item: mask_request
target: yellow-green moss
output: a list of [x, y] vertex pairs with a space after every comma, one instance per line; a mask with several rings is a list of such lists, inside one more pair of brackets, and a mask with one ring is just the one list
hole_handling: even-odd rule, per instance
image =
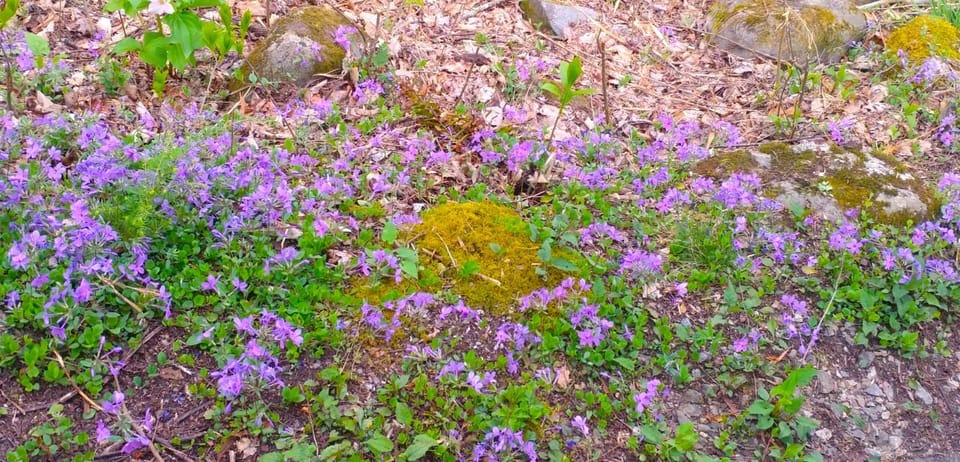
[[896, 58], [899, 50], [903, 50], [910, 61], [914, 63], [919, 63], [934, 55], [956, 60], [960, 58], [960, 30], [948, 21], [944, 19], [928, 15], [924, 15], [916, 17], [891, 33], [887, 41], [886, 46], [890, 53]]
[[702, 176], [708, 176], [716, 178], [722, 178], [727, 177], [734, 173], [740, 172], [744, 173], [753, 171], [760, 166], [754, 159], [748, 150], [738, 150], [709, 157], [696, 164], [693, 168], [693, 172]]
[[[568, 274], [546, 265], [537, 256], [540, 244], [530, 240], [528, 226], [514, 209], [491, 202], [443, 203], [423, 214], [423, 221], [413, 229], [412, 235], [417, 236], [416, 244], [422, 255], [431, 257], [442, 279], [449, 282], [455, 292], [462, 296], [469, 305], [503, 315], [519, 298], [539, 288], [556, 286]], [[470, 277], [462, 277], [461, 269], [469, 260], [479, 264], [479, 271]], [[538, 268], [545, 269], [547, 276], [544, 280], [537, 273]], [[569, 255], [561, 255], [573, 261], [578, 259]]]

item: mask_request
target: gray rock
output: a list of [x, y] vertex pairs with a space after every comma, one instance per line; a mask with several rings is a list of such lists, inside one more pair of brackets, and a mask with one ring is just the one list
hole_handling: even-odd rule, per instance
[[895, 435], [891, 435], [888, 440], [888, 445], [892, 450], [896, 450], [900, 448], [903, 443], [903, 437]]
[[837, 385], [830, 372], [831, 371], [825, 371], [817, 376], [820, 394], [829, 394], [835, 392], [837, 389]]
[[681, 403], [696, 404], [702, 404], [704, 401], [703, 396], [698, 390], [689, 389], [684, 391], [680, 398]]
[[863, 351], [858, 358], [858, 366], [864, 369], [868, 367], [872, 364], [876, 357], [876, 353], [869, 351]]
[[916, 398], [920, 400], [923, 404], [928, 406], [933, 404], [933, 398], [931, 394], [920, 384], [915, 391]]
[[831, 439], [833, 435], [831, 430], [827, 428], [823, 428], [816, 430], [814, 433], [817, 437], [824, 441], [827, 441]]
[[838, 61], [844, 54], [850, 43], [863, 37], [866, 31], [866, 18], [851, 1], [836, 0], [717, 0], [710, 9], [708, 27], [718, 45], [726, 51], [747, 58], [761, 56], [787, 61], [799, 66], [817, 63], [830, 63]]
[[874, 383], [867, 386], [864, 391], [868, 395], [876, 397], [883, 397], [884, 393], [878, 385]]
[[535, 25], [539, 25], [545, 32], [549, 32], [561, 38], [569, 38], [569, 29], [575, 24], [597, 19], [599, 15], [595, 10], [570, 4], [562, 0], [520, 0], [520, 7], [526, 19]]
[[352, 28], [354, 32], [348, 35], [351, 55], [357, 57], [362, 51], [365, 37], [350, 20], [334, 9], [328, 6], [308, 6], [293, 11], [276, 22], [267, 36], [255, 46], [248, 57], [243, 69], [245, 76], [250, 74], [273, 81], [285, 81], [303, 85], [311, 81], [318, 74], [327, 74], [339, 71], [348, 50], [343, 49], [334, 39], [336, 33], [341, 27]]
[[703, 408], [699, 405], [687, 403], [688, 404], [681, 404], [677, 411], [677, 417], [679, 422], [691, 422], [696, 421], [699, 417], [703, 415]]
[[[856, 150], [846, 150], [824, 142], [812, 141], [793, 145], [781, 143], [767, 143], [754, 148], [723, 152], [707, 158], [694, 165], [693, 173], [723, 181], [734, 173], [752, 173], [758, 175], [765, 189], [763, 196], [774, 197], [784, 208], [807, 210], [823, 220], [835, 222], [843, 217], [844, 210], [859, 208], [877, 221], [886, 224], [901, 225], [910, 220], [917, 224], [933, 216], [936, 202], [933, 189], [909, 171], [908, 167], [894, 158]], [[860, 368], [868, 367], [876, 356], [875, 352], [864, 352], [860, 358]], [[852, 343], [845, 329], [842, 336]]]

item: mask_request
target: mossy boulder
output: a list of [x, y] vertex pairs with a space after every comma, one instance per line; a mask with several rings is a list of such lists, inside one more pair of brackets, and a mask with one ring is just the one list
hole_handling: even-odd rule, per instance
[[841, 219], [844, 211], [857, 207], [882, 224], [904, 225], [909, 221], [916, 223], [932, 218], [939, 206], [933, 190], [909, 170], [904, 164], [885, 154], [848, 150], [822, 143], [810, 142], [792, 146], [781, 143], [766, 143], [755, 149], [730, 151], [713, 156], [696, 164], [693, 170], [695, 174], [722, 179], [735, 172], [756, 173], [763, 181], [766, 196], [776, 200], [789, 209], [799, 207], [832, 222]]
[[857, 8], [855, 2], [842, 0], [717, 0], [709, 10], [708, 26], [715, 42], [721, 48], [733, 54], [746, 58], [761, 56], [786, 61], [798, 66], [819, 63], [834, 63], [842, 57], [850, 43], [863, 37], [866, 31], [866, 18]]
[[524, 16], [529, 22], [541, 28], [542, 31], [564, 38], [568, 38], [569, 28], [575, 24], [597, 19], [599, 15], [596, 11], [585, 7], [575, 5], [562, 0], [521, 0], [519, 5]]
[[247, 58], [242, 70], [245, 80], [250, 74], [276, 82], [293, 82], [299, 85], [305, 85], [319, 74], [335, 73], [340, 70], [347, 51], [335, 41], [335, 36], [339, 28], [352, 28], [353, 32], [347, 35], [349, 39], [351, 56], [359, 56], [363, 49], [365, 37], [351, 21], [336, 10], [328, 6], [307, 6], [293, 11], [276, 22], [266, 37], [256, 45]]
[[954, 60], [960, 59], [960, 29], [945, 19], [928, 15], [922, 15], [914, 18], [891, 33], [886, 43], [887, 50], [896, 58], [899, 54], [899, 50], [903, 50], [908, 60], [913, 63], [919, 63], [934, 55]]
[[478, 308], [494, 314], [509, 315], [521, 297], [543, 287], [555, 287], [565, 278], [578, 275], [582, 258], [574, 253], [553, 248], [552, 261], [563, 265], [549, 265], [540, 259], [541, 244], [530, 239], [529, 225], [514, 209], [492, 202], [444, 203], [422, 213], [422, 222], [401, 234], [400, 239], [409, 241], [417, 251], [419, 262], [423, 271], [419, 281], [403, 281], [399, 286], [388, 281], [372, 286], [356, 280], [351, 294], [374, 303], [419, 291], [435, 292], [441, 289], [447, 289], [459, 296], [472, 308]]

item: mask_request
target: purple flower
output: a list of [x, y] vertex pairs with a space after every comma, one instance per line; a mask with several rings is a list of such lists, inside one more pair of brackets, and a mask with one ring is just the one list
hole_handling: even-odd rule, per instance
[[838, 121], [832, 121], [828, 122], [827, 126], [830, 136], [834, 143], [839, 144], [843, 144], [845, 140], [845, 133], [854, 123], [853, 118], [845, 117]]
[[9, 250], [7, 254], [10, 260], [11, 267], [17, 270], [25, 270], [29, 261], [29, 257], [24, 246], [19, 243], [14, 243], [12, 247]]
[[116, 415], [120, 410], [125, 398], [124, 394], [118, 390], [113, 393], [109, 399], [102, 402], [102, 407], [105, 412]]
[[579, 415], [575, 415], [571, 422], [571, 426], [581, 432], [583, 436], [589, 436], [589, 430], [586, 419]]
[[231, 282], [231, 283], [235, 290], [239, 291], [237, 292], [245, 293], [248, 286], [247, 283], [237, 277], [234, 277]]
[[102, 419], [98, 419], [97, 426], [95, 433], [95, 438], [97, 443], [101, 444], [109, 439], [112, 435], [108, 427], [104, 423]]
[[146, 447], [150, 445], [150, 440], [142, 435], [137, 434], [127, 441], [125, 445], [121, 448], [121, 452], [125, 454], [130, 454], [139, 449]]
[[653, 400], [656, 396], [660, 382], [658, 379], [652, 379], [645, 384], [645, 391], [634, 394], [635, 408], [637, 413], [643, 413], [646, 408], [649, 407]]
[[735, 353], [742, 353], [748, 349], [749, 344], [748, 337], [744, 336], [734, 341], [733, 345], [733, 349]]
[[334, 42], [346, 51], [350, 51], [351, 44], [350, 35], [358, 33], [357, 27], [341, 25], [336, 30], [334, 34]]
[[220, 276], [211, 273], [201, 285], [202, 290], [207, 291], [215, 292], [219, 294], [218, 284], [220, 281]]
[[437, 379], [439, 379], [449, 375], [456, 377], [461, 373], [465, 371], [466, 367], [465, 363], [459, 361], [451, 360], [443, 366], [438, 374]]
[[384, 88], [380, 82], [375, 79], [368, 79], [356, 85], [353, 95], [360, 104], [367, 104], [376, 101], [380, 96], [384, 94]]
[[86, 278], [82, 278], [78, 286], [74, 291], [74, 299], [79, 303], [85, 303], [90, 299], [92, 294], [92, 290], [89, 282]]
[[664, 260], [661, 255], [643, 250], [636, 250], [627, 254], [622, 260], [621, 265], [620, 274], [627, 274], [634, 277], [643, 274], [656, 274], [661, 272]]

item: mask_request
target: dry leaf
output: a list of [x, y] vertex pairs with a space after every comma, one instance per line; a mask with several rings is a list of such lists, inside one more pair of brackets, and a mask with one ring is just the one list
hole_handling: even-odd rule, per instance
[[569, 369], [565, 366], [561, 366], [556, 368], [555, 367], [556, 376], [555, 383], [558, 387], [562, 389], [567, 387], [570, 383], [570, 373]]

